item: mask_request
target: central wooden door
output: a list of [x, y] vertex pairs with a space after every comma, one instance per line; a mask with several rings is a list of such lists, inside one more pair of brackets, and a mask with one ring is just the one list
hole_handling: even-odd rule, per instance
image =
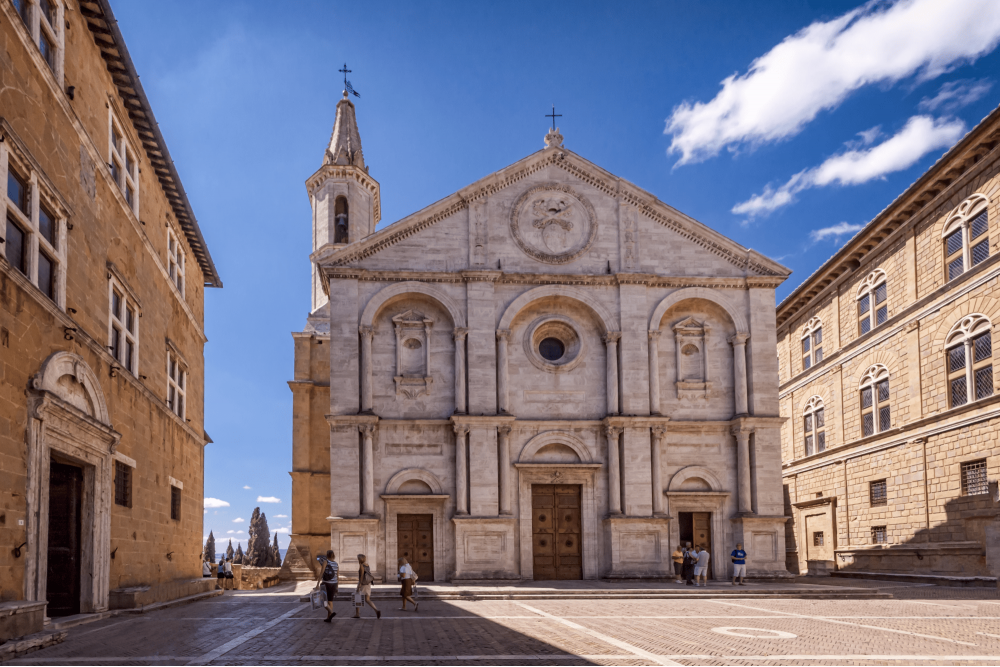
[[581, 515], [581, 487], [577, 485], [532, 485], [532, 517], [534, 580], [582, 580]]
[[433, 514], [398, 514], [397, 519], [397, 558], [406, 558], [417, 575], [420, 581], [429, 582], [434, 581], [433, 526]]
[[[711, 529], [711, 513], [705, 512], [692, 512], [693, 546], [703, 546], [711, 556], [712, 560], [720, 557], [720, 555], [715, 553], [712, 548]], [[711, 572], [713, 568], [710, 560], [708, 578], [712, 579]]]
[[81, 536], [82, 518], [83, 472], [79, 467], [59, 463], [53, 460], [50, 464], [48, 541], [47, 560], [47, 614], [52, 617], [80, 614], [81, 574]]

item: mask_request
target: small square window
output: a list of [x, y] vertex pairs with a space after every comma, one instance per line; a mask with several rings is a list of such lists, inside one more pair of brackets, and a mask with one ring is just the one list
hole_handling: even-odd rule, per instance
[[872, 542], [874, 544], [883, 544], [887, 543], [887, 526], [874, 526], [871, 528]]
[[115, 460], [115, 504], [126, 507], [132, 507], [132, 468], [124, 462]]
[[887, 481], [884, 479], [870, 482], [870, 506], [883, 506], [887, 505]]
[[173, 520], [180, 521], [181, 517], [181, 489], [175, 486], [171, 486], [171, 519]]
[[985, 459], [975, 461], [962, 463], [961, 466], [961, 475], [962, 495], [968, 496], [989, 494], [989, 486], [987, 476], [987, 468]]
[[819, 547], [824, 545], [824, 531], [814, 531], [813, 534], [813, 545]]

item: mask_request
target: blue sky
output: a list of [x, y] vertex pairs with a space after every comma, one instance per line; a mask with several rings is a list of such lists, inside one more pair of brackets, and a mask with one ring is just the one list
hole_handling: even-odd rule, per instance
[[259, 504], [285, 547], [290, 518], [292, 340], [289, 332], [302, 329], [309, 306], [310, 209], [303, 181], [320, 166], [342, 86], [340, 66], [349, 63], [367, 165], [382, 187], [383, 226], [541, 148], [552, 103], [568, 148], [737, 241], [779, 260], [795, 272], [777, 294], [786, 295], [999, 103], [1000, 7], [983, 0], [948, 3], [926, 0], [860, 5], [856, 2], [429, 2], [153, 2], [115, 0], [116, 16], [226, 287], [206, 295], [206, 429], [215, 442], [206, 448], [205, 496], [229, 504], [206, 509], [204, 533], [213, 530], [222, 548], [226, 538], [245, 539], [249, 514]]

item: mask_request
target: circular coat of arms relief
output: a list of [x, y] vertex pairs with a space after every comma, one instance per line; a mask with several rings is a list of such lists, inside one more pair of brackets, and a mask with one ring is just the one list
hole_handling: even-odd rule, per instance
[[595, 211], [590, 203], [568, 186], [559, 184], [549, 184], [531, 188], [518, 199], [511, 211], [511, 229], [514, 240], [526, 254], [546, 263], [559, 264], [567, 263], [577, 258], [591, 246], [597, 231]]

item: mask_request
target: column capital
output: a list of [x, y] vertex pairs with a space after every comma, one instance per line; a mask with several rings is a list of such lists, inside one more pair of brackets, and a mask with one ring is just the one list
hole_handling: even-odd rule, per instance
[[498, 329], [496, 332], [496, 336], [497, 340], [501, 340], [505, 342], [509, 341], [510, 337], [511, 337], [512, 331], [508, 329]]
[[655, 425], [651, 427], [651, 432], [655, 440], [659, 440], [666, 434], [667, 430], [666, 426], [662, 425]]
[[750, 337], [749, 334], [743, 333], [738, 333], [729, 338], [730, 344], [735, 345], [744, 345]]
[[453, 331], [454, 338], [457, 341], [465, 340], [469, 330], [467, 327], [456, 327]]
[[604, 425], [604, 433], [607, 438], [616, 438], [622, 433], [624, 429], [619, 426]]
[[657, 340], [660, 338], [662, 331], [658, 329], [656, 330], [649, 330], [647, 333], [649, 340]]
[[745, 439], [749, 437], [749, 435], [753, 433], [755, 429], [751, 427], [743, 425], [736, 425], [731, 428], [731, 434], [740, 439]]
[[377, 429], [377, 424], [358, 424], [358, 430], [366, 437], [373, 437]]
[[453, 427], [454, 431], [457, 436], [462, 436], [469, 433], [470, 429], [468, 425], [464, 424], [454, 424]]
[[498, 434], [506, 437], [511, 433], [512, 429], [510, 425], [505, 424], [497, 427], [498, 431]]
[[619, 341], [622, 336], [622, 332], [613, 331], [609, 331], [602, 336], [603, 341], [607, 344], [616, 343]]
[[360, 325], [359, 328], [359, 333], [364, 336], [370, 339], [374, 332], [374, 326], [370, 325]]

